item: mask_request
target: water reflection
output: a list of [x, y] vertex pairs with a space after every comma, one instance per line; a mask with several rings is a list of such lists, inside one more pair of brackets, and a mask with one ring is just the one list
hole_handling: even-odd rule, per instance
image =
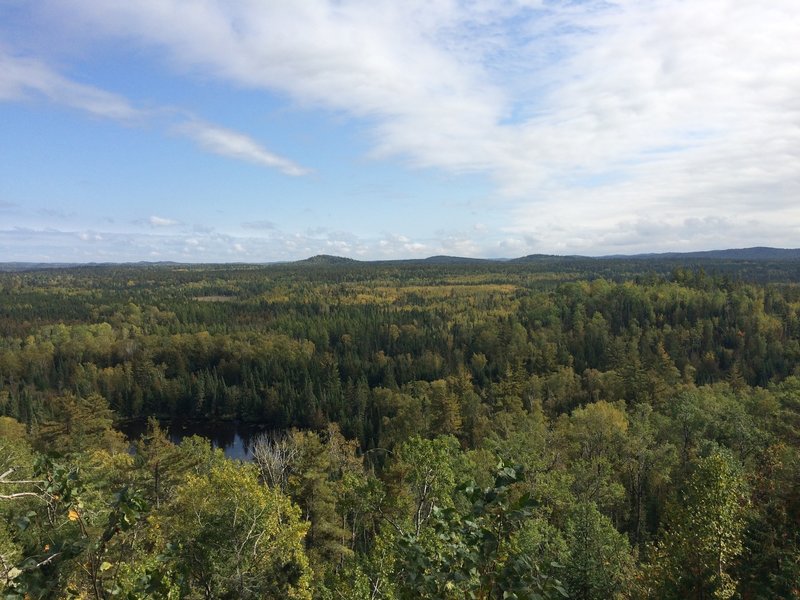
[[[230, 421], [217, 422], [182, 421], [175, 420], [160, 422], [171, 442], [178, 444], [186, 437], [198, 435], [209, 440], [214, 448], [221, 448], [227, 458], [247, 461], [251, 460], [252, 445], [260, 434], [268, 430], [268, 426]], [[133, 442], [146, 432], [147, 423], [144, 419], [125, 422], [116, 427]]]

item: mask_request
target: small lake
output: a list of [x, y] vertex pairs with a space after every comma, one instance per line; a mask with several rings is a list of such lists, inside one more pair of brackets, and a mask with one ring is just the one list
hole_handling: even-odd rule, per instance
[[[222, 421], [212, 422], [172, 420], [160, 422], [171, 442], [178, 444], [186, 437], [197, 435], [209, 440], [214, 448], [222, 449], [226, 457], [233, 459], [250, 461], [252, 445], [259, 435], [270, 430], [266, 425], [262, 425], [232, 421]], [[146, 432], [148, 422], [144, 419], [138, 419], [118, 424], [116, 428], [129, 438], [133, 442]]]

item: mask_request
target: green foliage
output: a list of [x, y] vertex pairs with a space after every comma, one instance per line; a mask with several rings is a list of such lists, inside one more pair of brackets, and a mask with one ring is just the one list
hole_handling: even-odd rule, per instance
[[610, 520], [599, 512], [593, 504], [584, 502], [574, 506], [566, 522], [565, 536], [569, 551], [565, 566], [564, 578], [570, 597], [579, 600], [599, 600], [629, 597], [635, 569], [633, 556], [627, 539], [616, 530]]
[[96, 393], [84, 398], [70, 394], [56, 397], [52, 399], [51, 409], [55, 418], [51, 421], [46, 421], [40, 426], [36, 442], [39, 447], [47, 452], [61, 454], [71, 454], [91, 449], [120, 450], [124, 448], [124, 442], [122, 436], [112, 428], [113, 422], [113, 415], [105, 398]]
[[414, 436], [396, 448], [394, 459], [388, 471], [390, 486], [388, 492], [397, 504], [394, 508], [396, 514], [403, 519], [403, 528], [410, 528], [417, 536], [436, 508], [448, 508], [453, 506], [453, 495], [462, 458], [457, 440], [451, 436], [442, 436], [429, 440]]
[[[574, 598], [792, 598], [798, 595], [800, 533], [800, 291], [797, 264], [720, 261], [689, 269], [685, 263], [542, 258], [519, 262], [454, 264], [359, 263], [256, 266], [115, 266], [0, 274], [0, 586], [7, 597], [162, 598], [286, 596], [330, 598], [465, 597], [560, 597], [556, 580]], [[271, 443], [254, 445], [257, 468], [233, 464], [200, 437], [172, 444], [156, 418], [132, 447], [113, 429], [120, 419], [149, 417], [255, 421], [274, 433]], [[517, 469], [494, 471], [498, 462], [523, 465], [524, 480]]]
[[399, 554], [398, 565], [400, 579], [399, 592], [400, 598], [510, 598], [529, 599], [568, 596], [559, 581], [547, 573], [559, 567], [555, 563], [545, 567], [513, 546], [512, 538], [533, 514], [535, 503], [528, 494], [519, 494], [517, 488], [522, 478], [522, 469], [499, 466], [492, 488], [480, 489], [473, 484], [462, 485], [461, 490], [469, 503], [468, 510], [462, 514], [454, 508], [433, 508], [429, 531], [403, 534], [398, 541]]
[[309, 598], [309, 568], [303, 545], [307, 527], [300, 519], [299, 510], [277, 490], [266, 488], [258, 482], [256, 470], [250, 465], [241, 465], [228, 462], [211, 468], [205, 475], [189, 475], [176, 491], [173, 499], [151, 519], [150, 526], [162, 553], [165, 568], [173, 574], [183, 597], [245, 598]]
[[745, 484], [739, 463], [728, 452], [718, 451], [698, 460], [680, 496], [669, 508], [666, 516], [662, 538], [655, 548], [654, 557], [656, 580], [660, 585], [659, 597], [672, 598], [730, 598], [735, 595], [737, 583], [730, 572], [743, 550], [743, 538], [749, 510]]

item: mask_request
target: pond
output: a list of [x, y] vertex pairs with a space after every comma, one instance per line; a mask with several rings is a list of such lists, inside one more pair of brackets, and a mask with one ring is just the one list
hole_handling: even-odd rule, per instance
[[[208, 439], [214, 448], [221, 448], [227, 458], [247, 461], [251, 460], [252, 445], [258, 436], [270, 429], [267, 425], [263, 425], [230, 421], [214, 421], [210, 422], [173, 420], [160, 423], [173, 443], [178, 444], [186, 437], [197, 435]], [[146, 432], [147, 424], [146, 419], [136, 419], [119, 424], [116, 428], [133, 441], [137, 439]]]

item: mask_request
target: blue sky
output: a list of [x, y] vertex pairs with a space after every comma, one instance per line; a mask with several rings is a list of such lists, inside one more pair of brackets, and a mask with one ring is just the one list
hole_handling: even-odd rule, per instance
[[800, 7], [795, 0], [680, 0], [569, 2], [510, 0], [320, 0], [286, 1], [166, 0], [4, 0], [0, 2], [0, 261], [131, 261], [146, 260], [267, 262], [327, 253], [366, 259], [425, 257], [436, 253], [498, 258], [540, 253], [595, 255], [755, 246], [797, 247], [800, 236]]

